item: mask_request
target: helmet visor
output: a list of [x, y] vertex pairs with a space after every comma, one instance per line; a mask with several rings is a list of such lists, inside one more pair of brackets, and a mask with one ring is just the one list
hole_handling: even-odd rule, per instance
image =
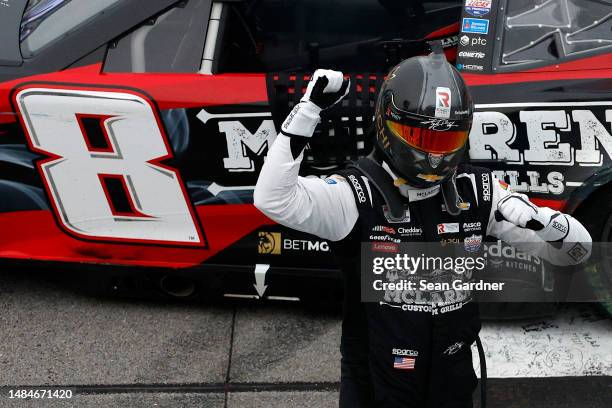
[[462, 148], [465, 144], [468, 138], [469, 130], [455, 130], [441, 131], [435, 130], [403, 124], [394, 121], [388, 120], [386, 122], [387, 126], [393, 134], [407, 144], [412, 147], [428, 153], [443, 154], [447, 154], [452, 153]]

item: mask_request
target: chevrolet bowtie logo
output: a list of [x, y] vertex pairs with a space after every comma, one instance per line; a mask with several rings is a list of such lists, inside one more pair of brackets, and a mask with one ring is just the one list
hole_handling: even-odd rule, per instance
[[394, 180], [394, 185], [397, 187], [407, 184], [407, 181], [405, 179], [401, 178], [398, 178]]
[[441, 176], [433, 174], [418, 174], [417, 177], [424, 180], [431, 182], [435, 182], [443, 179], [443, 176]]

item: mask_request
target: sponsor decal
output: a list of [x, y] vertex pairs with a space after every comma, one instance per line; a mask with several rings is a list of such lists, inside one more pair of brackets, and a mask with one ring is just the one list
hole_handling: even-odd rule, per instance
[[459, 127], [454, 120], [442, 119], [429, 119], [431, 120], [421, 121], [421, 125], [427, 126], [431, 130], [442, 131], [446, 131], [450, 130], [454, 127]]
[[452, 95], [450, 89], [446, 87], [436, 87], [436, 103], [435, 114], [436, 118], [449, 119], [451, 111], [452, 99]]
[[389, 106], [386, 111], [386, 116], [391, 118], [397, 121], [401, 121], [401, 116], [399, 115], [390, 108], [392, 107]]
[[262, 254], [281, 255], [281, 233], [277, 232], [269, 232], [259, 231], [258, 254]]
[[387, 206], [383, 205], [382, 209], [386, 220], [390, 223], [409, 223], [411, 219], [410, 212], [408, 207], [405, 207], [403, 218], [399, 219], [393, 219], [391, 214]]
[[372, 251], [376, 252], [397, 253], [398, 251], [398, 245], [395, 243], [391, 243], [373, 242], [372, 245]]
[[491, 193], [490, 174], [488, 173], [483, 173], [481, 176], [482, 187], [483, 193], [483, 201], [485, 201], [489, 202], [491, 199]]
[[464, 247], [466, 251], [471, 252], [476, 252], [480, 249], [482, 242], [482, 235], [472, 235], [472, 236], [464, 238]]
[[397, 229], [398, 233], [403, 236], [419, 236], [423, 234], [422, 228], [416, 227], [405, 228], [401, 227]]
[[460, 239], [458, 238], [448, 238], [440, 240], [441, 245], [444, 246], [448, 244], [460, 244]]
[[287, 238], [283, 239], [280, 232], [274, 232], [260, 231], [258, 235], [259, 236], [258, 249], [258, 253], [264, 255], [281, 255], [283, 250], [288, 251], [326, 252], [330, 251], [329, 243], [326, 241], [317, 241], [294, 239]]
[[428, 159], [430, 164], [433, 169], [437, 168], [442, 161], [444, 156], [442, 155], [430, 153], [428, 155]]
[[419, 178], [426, 181], [431, 182], [435, 182], [439, 181], [443, 179], [443, 176], [432, 174], [422, 174], [420, 173], [416, 176]]
[[498, 268], [505, 264], [505, 267], [509, 267], [514, 268], [519, 267], [524, 270], [534, 272], [536, 272], [536, 266], [541, 264], [540, 258], [521, 251], [510, 245], [505, 244], [499, 239], [496, 243], [484, 244], [484, 252], [483, 256], [487, 259], [487, 264], [493, 267]]
[[462, 25], [462, 32], [466, 33], [483, 34], [483, 35], [488, 34], [489, 28], [489, 20], [485, 19], [469, 18], [463, 18]]
[[282, 130], [286, 132], [288, 132], [288, 130], [294, 118], [302, 107], [302, 104], [297, 104], [292, 110], [285, 120], [282, 125]]
[[437, 225], [437, 231], [439, 235], [443, 234], [452, 233], [458, 233], [460, 229], [459, 227], [459, 223], [442, 223]]
[[567, 234], [568, 230], [568, 226], [561, 223], [555, 220], [552, 223], [552, 228], [553, 228], [564, 234]]
[[468, 58], [481, 59], [485, 58], [486, 54], [484, 52], [474, 51], [460, 51], [458, 55], [461, 57]]
[[447, 348], [443, 353], [444, 355], [448, 355], [449, 356], [454, 354], [461, 350], [465, 344], [464, 342], [456, 342]]
[[486, 46], [487, 44], [487, 39], [482, 37], [473, 37], [471, 40], [471, 46]]
[[[218, 122], [219, 133], [224, 134], [226, 139], [227, 152], [227, 156], [223, 158], [223, 165], [226, 170], [231, 173], [240, 172], [255, 172], [256, 168], [253, 156], [263, 156], [272, 145], [277, 135], [276, 129], [273, 120], [269, 119], [265, 119], [253, 134], [245, 125], [238, 120], [227, 120]], [[206, 123], [209, 119], [211, 115], [203, 110], [197, 116], [202, 122]], [[248, 114], [235, 114], [238, 116]]]
[[[549, 172], [548, 174], [544, 173], [544, 177], [541, 176], [540, 172], [531, 170], [525, 172], [527, 181], [521, 181], [520, 172], [515, 170], [502, 171], [504, 170], [492, 171], [498, 179], [506, 178], [510, 181], [507, 188], [512, 191], [519, 192], [532, 192], [556, 194], [556, 195], [561, 194], [565, 191], [564, 176], [560, 172], [554, 171]], [[582, 182], [574, 184], [578, 186], [582, 184]], [[547, 181], [542, 181], [543, 177]]]
[[329, 245], [327, 241], [316, 241], [293, 239], [283, 239], [283, 250], [307, 251], [310, 252], [327, 252], [330, 250]]
[[509, 185], [505, 182], [501, 180], [498, 179], [498, 182], [502, 189], [507, 190], [509, 189]]
[[459, 40], [458, 37], [459, 36], [450, 36], [452, 37], [443, 38], [440, 40], [443, 48], [449, 48], [453, 47], [457, 45]]
[[341, 176], [337, 175], [332, 175], [328, 177], [327, 177], [324, 179], [326, 183], [332, 185], [336, 184], [340, 182], [346, 182], [346, 179]]
[[457, 64], [457, 69], [461, 71], [462, 70], [479, 71], [483, 71], [484, 69], [485, 68], [481, 65], [467, 64]]
[[433, 187], [415, 190], [408, 190], [409, 198], [410, 201], [416, 201], [426, 199], [437, 194], [439, 192], [440, 188], [439, 186], [433, 186]]
[[568, 255], [577, 262], [581, 261], [588, 253], [588, 251], [584, 246], [579, 243], [577, 243], [568, 251]]
[[415, 367], [415, 361], [416, 359], [412, 357], [405, 357], [395, 356], [394, 359], [393, 368], [395, 369], [406, 370], [413, 370]]
[[383, 225], [376, 225], [378, 226], [374, 226], [372, 229], [373, 232], [385, 232], [389, 234], [395, 234], [397, 233], [395, 229], [395, 228]]
[[374, 241], [385, 242], [392, 242], [399, 243], [402, 241], [398, 238], [395, 238], [388, 235], [370, 235], [369, 239]]
[[462, 35], [460, 39], [460, 44], [463, 46], [468, 46], [470, 43], [470, 37], [466, 36], [468, 35]]
[[356, 177], [353, 175], [349, 175], [348, 177], [349, 179], [353, 185], [358, 197], [358, 201], [361, 203], [365, 203], [366, 201], [366, 197], [363, 189]]
[[[517, 192], [562, 195], [567, 188], [580, 186], [582, 180], [565, 180], [566, 167], [600, 167], [608, 165], [612, 152], [612, 102], [608, 101], [579, 102], [523, 103], [477, 105], [478, 112], [474, 113], [474, 122], [470, 136], [470, 146], [469, 155], [472, 160], [504, 162], [507, 169], [516, 166], [516, 170], [501, 170], [493, 172], [497, 178], [507, 181], [511, 189]], [[561, 171], [550, 167], [561, 167]]]
[[488, 14], [491, 10], [492, 0], [466, 0], [465, 11], [469, 14], [476, 17], [480, 17]]
[[469, 110], [457, 110], [453, 113], [456, 115], [460, 116], [467, 115], [469, 114]]
[[480, 222], [465, 222], [462, 227], [465, 232], [478, 231], [480, 231], [482, 228], [482, 223]]
[[417, 357], [419, 354], [417, 350], [403, 349], [397, 348], [393, 348], [392, 351], [392, 355], [397, 356], [402, 356]]

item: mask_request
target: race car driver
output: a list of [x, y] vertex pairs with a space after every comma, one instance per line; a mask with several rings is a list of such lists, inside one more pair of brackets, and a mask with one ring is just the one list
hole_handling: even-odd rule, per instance
[[320, 120], [320, 112], [338, 103], [348, 92], [348, 82], [339, 71], [318, 70], [314, 73], [301, 100], [282, 124], [281, 131], [270, 150], [258, 180], [254, 195], [254, 206], [280, 224], [336, 242], [334, 250], [340, 258], [345, 282], [345, 298], [341, 345], [340, 407], [470, 407], [477, 382], [473, 368], [470, 348], [480, 329], [477, 304], [463, 302], [451, 312], [434, 314], [431, 309], [409, 311], [387, 302], [361, 303], [359, 254], [361, 242], [438, 242], [451, 239], [455, 242], [476, 244], [485, 236], [491, 236], [523, 247], [555, 264], [572, 265], [584, 260], [590, 255], [591, 239], [585, 228], [571, 216], [532, 204], [525, 195], [514, 193], [489, 171], [462, 163], [473, 115], [473, 106], [469, 92], [458, 71], [448, 63], [440, 51], [425, 57], [417, 57], [404, 61], [392, 70], [380, 90], [375, 113], [376, 146], [372, 155], [325, 179], [298, 176], [304, 149]]

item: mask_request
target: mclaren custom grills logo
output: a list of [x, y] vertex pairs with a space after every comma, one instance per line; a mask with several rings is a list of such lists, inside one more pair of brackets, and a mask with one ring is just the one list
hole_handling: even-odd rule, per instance
[[[223, 164], [225, 169], [230, 172], [252, 172], [256, 171], [254, 162], [249, 156], [249, 151], [260, 157], [271, 146], [277, 135], [276, 128], [269, 112], [237, 113], [219, 114], [211, 113], [203, 108], [196, 117], [205, 124], [212, 119], [218, 119], [218, 129], [220, 133], [225, 135], [227, 147], [227, 157], [223, 157]], [[240, 118], [257, 118], [260, 117], [264, 118], [258, 128], [253, 133], [241, 122]]]
[[505, 170], [492, 171], [498, 179], [508, 181], [513, 191], [558, 194], [562, 194], [568, 186], [580, 186], [582, 180], [566, 180], [564, 174], [569, 167], [577, 166], [581, 168], [600, 167], [609, 162], [612, 154], [612, 102], [564, 102], [562, 103], [522, 103], [477, 105], [470, 137], [470, 159], [480, 161], [503, 162]]

